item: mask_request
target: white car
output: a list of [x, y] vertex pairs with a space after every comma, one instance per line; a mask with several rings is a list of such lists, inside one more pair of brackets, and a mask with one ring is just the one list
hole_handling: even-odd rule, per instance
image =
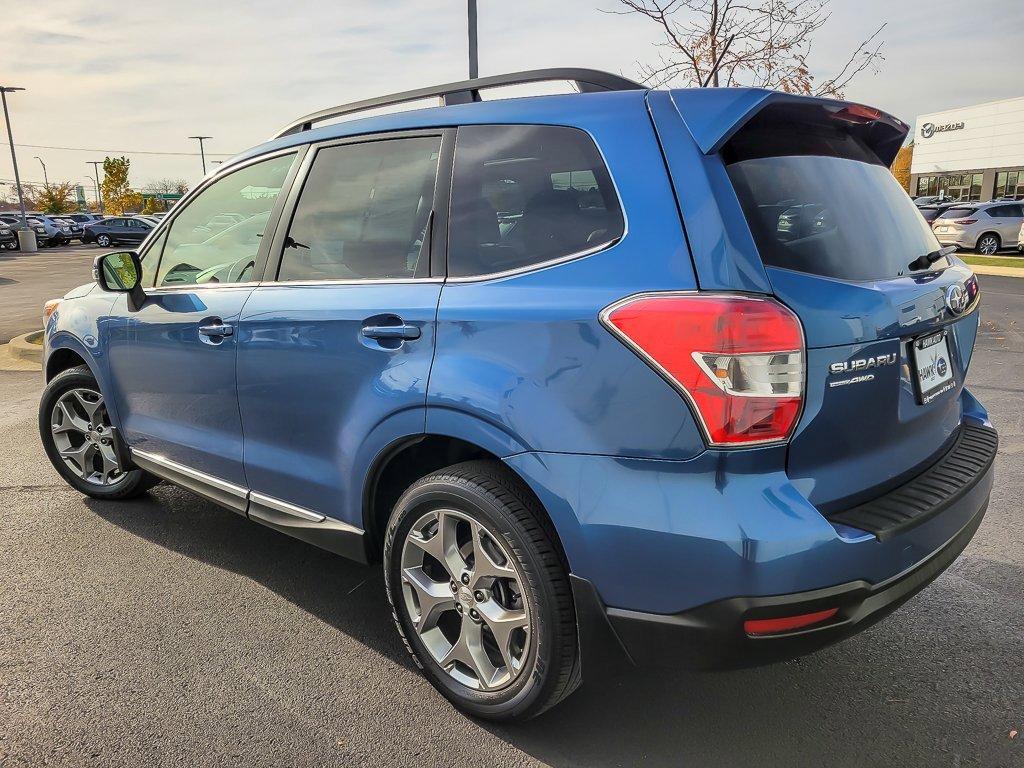
[[932, 230], [941, 246], [954, 245], [962, 249], [973, 249], [984, 255], [995, 255], [1000, 249], [1017, 247], [1019, 243], [1019, 233], [1024, 220], [1024, 204], [1019, 201], [996, 201], [984, 203], [971, 203], [950, 207], [932, 222]]

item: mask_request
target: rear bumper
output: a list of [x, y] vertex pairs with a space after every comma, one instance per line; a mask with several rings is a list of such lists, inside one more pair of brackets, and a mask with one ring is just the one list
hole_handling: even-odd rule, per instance
[[[675, 666], [697, 669], [723, 669], [753, 666], [798, 657], [849, 637], [884, 618], [930, 583], [949, 566], [966, 547], [978, 529], [987, 508], [992, 476], [991, 467], [978, 489], [983, 498], [968, 523], [938, 550], [906, 571], [878, 584], [856, 581], [812, 591], [766, 597], [738, 597], [714, 602], [678, 614], [660, 615], [613, 608], [604, 609], [605, 622], [589, 620], [590, 631], [605, 626], [612, 636], [601, 642], [622, 646], [630, 661], [638, 665]], [[811, 613], [838, 607], [838, 612], [828, 621], [806, 629], [768, 636], [749, 636], [744, 631], [745, 620]], [[583, 641], [592, 648], [596, 643], [594, 638], [588, 638]], [[578, 584], [577, 593], [586, 599]]]
[[[589, 647], [610, 648], [637, 664], [660, 663], [697, 668], [722, 668], [754, 665], [801, 655], [854, 634], [882, 618], [929, 583], [959, 555], [978, 528], [988, 504], [994, 477], [994, 443], [986, 453], [971, 443], [957, 444], [917, 477], [890, 491], [868, 510], [854, 509], [863, 519], [841, 521], [824, 516], [782, 473], [768, 468], [785, 460], [780, 448], [730, 452], [708, 452], [692, 460], [672, 462], [558, 454], [521, 454], [505, 459], [534, 489], [558, 530], [572, 574], [585, 665]], [[836, 614], [820, 624], [783, 634], [749, 636], [744, 621], [787, 617], [835, 608]], [[964, 425], [994, 434], [983, 408], [964, 390]], [[963, 450], [976, 454], [978, 461], [971, 463]]]
[[935, 237], [942, 246], [954, 245], [960, 248], [969, 249], [974, 247], [977, 236], [966, 232], [959, 232], [939, 233], [935, 232]]

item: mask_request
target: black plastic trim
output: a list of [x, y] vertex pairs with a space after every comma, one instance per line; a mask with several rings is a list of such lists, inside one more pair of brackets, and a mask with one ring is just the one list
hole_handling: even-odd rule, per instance
[[830, 521], [873, 533], [881, 542], [940, 513], [961, 498], [977, 484], [991, 466], [998, 450], [998, 434], [994, 428], [964, 423], [959, 429], [951, 447], [933, 464], [908, 482], [872, 500], [842, 511], [825, 514]]

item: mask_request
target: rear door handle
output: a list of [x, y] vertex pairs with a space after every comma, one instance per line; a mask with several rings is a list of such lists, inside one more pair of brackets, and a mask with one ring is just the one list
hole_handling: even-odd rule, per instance
[[233, 326], [227, 324], [215, 323], [198, 327], [199, 334], [209, 337], [224, 337], [233, 335]]
[[421, 335], [421, 331], [417, 326], [403, 323], [399, 325], [368, 325], [362, 327], [361, 333], [364, 337], [374, 339], [392, 339], [411, 340], [418, 339]]

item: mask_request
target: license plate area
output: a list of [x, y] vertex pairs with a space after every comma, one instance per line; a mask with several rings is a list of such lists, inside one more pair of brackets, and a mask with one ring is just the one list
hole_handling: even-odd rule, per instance
[[944, 330], [912, 340], [910, 347], [914, 381], [919, 403], [927, 405], [944, 393], [955, 389], [956, 384], [949, 347], [948, 330]]

